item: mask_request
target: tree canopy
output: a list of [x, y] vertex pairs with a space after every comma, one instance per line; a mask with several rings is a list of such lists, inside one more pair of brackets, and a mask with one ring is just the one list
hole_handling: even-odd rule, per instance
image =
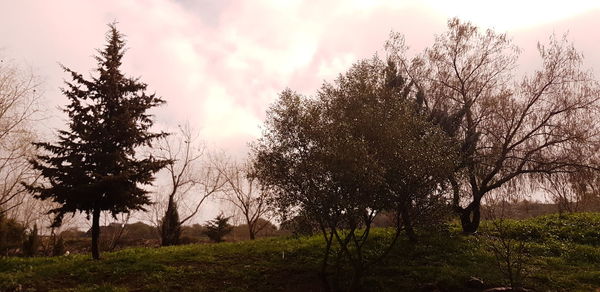
[[147, 112], [150, 108], [163, 104], [163, 100], [153, 94], [146, 94], [147, 85], [134, 78], [125, 77], [120, 68], [125, 46], [123, 37], [113, 23], [107, 34], [107, 43], [96, 58], [98, 65], [96, 72], [99, 76], [88, 79], [64, 66], [64, 70], [71, 75], [72, 82], [67, 82], [63, 92], [70, 102], [63, 111], [69, 116], [68, 129], [59, 131], [57, 143], [42, 142], [34, 144], [45, 152], [30, 161], [34, 168], [39, 171], [45, 180], [41, 183], [27, 186], [37, 199], [55, 201], [59, 206], [49, 212], [56, 214], [53, 226], [60, 226], [64, 214], [82, 212], [92, 216], [92, 251], [94, 259], [99, 257], [97, 242], [99, 234], [99, 218], [102, 211], [108, 211], [114, 216], [134, 210], [143, 210], [144, 206], [150, 203], [148, 191], [141, 186], [152, 184], [153, 174], [165, 166], [168, 161], [151, 157], [140, 158], [137, 151], [138, 147], [148, 145], [154, 140], [166, 134], [149, 132], [153, 123], [152, 116]]

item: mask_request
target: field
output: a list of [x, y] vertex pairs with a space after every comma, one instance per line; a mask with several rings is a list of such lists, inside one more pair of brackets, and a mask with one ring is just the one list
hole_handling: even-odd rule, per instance
[[[318, 273], [323, 241], [319, 236], [308, 237], [284, 237], [232, 243], [187, 245], [163, 248], [132, 248], [104, 254], [100, 261], [92, 261], [89, 255], [73, 255], [51, 258], [0, 258], [0, 290], [5, 291], [181, 291], [321, 291]], [[433, 287], [442, 291], [477, 291], [482, 289], [468, 290], [465, 285], [471, 276], [481, 279], [486, 287], [506, 286], [506, 279], [489, 247], [489, 238], [483, 234], [493, 234], [496, 227], [489, 221], [483, 223], [480, 235], [472, 236], [461, 235], [457, 224], [450, 224], [442, 231], [431, 232], [421, 231], [419, 242], [414, 244], [401, 240], [388, 257], [365, 277], [364, 286], [366, 291], [426, 291], [424, 287]], [[524, 247], [526, 277], [523, 286], [540, 291], [596, 291], [600, 286], [600, 213], [581, 213], [559, 218], [556, 214], [518, 221], [508, 220], [501, 223], [508, 237], [522, 243]], [[382, 241], [390, 234], [388, 229], [376, 229], [373, 242]]]

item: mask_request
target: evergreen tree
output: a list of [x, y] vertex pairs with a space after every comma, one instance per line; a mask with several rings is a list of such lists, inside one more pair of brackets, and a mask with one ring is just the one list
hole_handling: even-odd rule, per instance
[[181, 227], [178, 210], [177, 209], [177, 204], [172, 197], [169, 200], [168, 207], [164, 217], [161, 223], [161, 245], [163, 246], [178, 245], [181, 233]]
[[205, 229], [203, 233], [209, 237], [213, 241], [218, 243], [223, 241], [223, 237], [229, 233], [233, 230], [233, 226], [229, 224], [230, 217], [225, 217], [222, 213], [215, 218], [215, 219], [208, 221], [206, 225], [205, 224]]
[[40, 241], [38, 233], [37, 225], [35, 223], [33, 228], [29, 233], [26, 238], [23, 242], [23, 254], [28, 257], [31, 257], [36, 255], [40, 245]]
[[127, 213], [133, 210], [144, 210], [144, 206], [150, 203], [149, 192], [140, 186], [152, 184], [154, 174], [166, 165], [168, 161], [156, 159], [152, 157], [140, 158], [135, 151], [140, 146], [151, 146], [152, 141], [167, 134], [149, 132], [150, 128], [153, 124], [152, 116], [145, 112], [151, 108], [163, 104], [164, 100], [152, 94], [145, 94], [147, 86], [136, 78], [125, 77], [120, 70], [121, 62], [125, 50], [123, 37], [112, 23], [106, 38], [107, 44], [95, 58], [98, 64], [98, 77], [92, 77], [88, 80], [81, 75], [63, 66], [64, 70], [71, 75], [73, 82], [66, 82], [66, 87], [61, 91], [71, 102], [64, 110], [69, 116], [68, 130], [58, 131], [58, 143], [35, 143], [37, 147], [45, 150], [47, 154], [39, 155], [31, 162], [34, 168], [40, 171], [45, 180], [43, 184], [27, 185], [36, 198], [42, 200], [49, 199], [61, 205], [50, 211], [56, 215], [52, 226], [60, 226], [65, 213], [83, 212], [92, 217], [92, 253], [94, 260], [99, 258], [98, 244], [100, 233], [100, 216], [102, 211], [109, 211], [113, 217], [120, 213]]

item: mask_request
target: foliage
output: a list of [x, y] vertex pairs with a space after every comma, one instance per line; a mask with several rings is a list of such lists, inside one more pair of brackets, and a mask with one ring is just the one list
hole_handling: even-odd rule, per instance
[[[597, 139], [600, 129], [596, 123], [600, 94], [600, 87], [591, 72], [583, 68], [583, 56], [564, 38], [550, 37], [548, 44], [539, 44], [538, 48], [541, 59], [541, 68], [519, 80], [514, 80], [519, 50], [505, 34], [499, 34], [491, 30], [481, 30], [471, 23], [453, 19], [448, 22], [448, 31], [436, 37], [434, 44], [417, 57], [408, 62], [402, 55], [405, 50], [400, 37], [393, 37], [389, 44], [390, 51], [403, 69], [412, 77], [411, 81], [424, 91], [424, 106], [431, 116], [441, 124], [449, 120], [451, 127], [443, 127], [448, 135], [461, 144], [461, 162], [456, 170], [449, 178], [454, 190], [453, 201], [455, 209], [459, 212], [464, 231], [470, 233], [476, 232], [479, 226], [481, 201], [488, 193], [504, 191], [509, 193], [519, 186], [529, 186], [532, 180], [539, 180], [548, 175], [576, 171], [582, 169], [597, 169]], [[440, 112], [442, 119], [436, 119]]]
[[52, 256], [62, 256], [66, 252], [65, 248], [65, 244], [64, 240], [62, 236], [58, 236], [54, 243], [53, 242], [52, 251]]
[[177, 206], [177, 202], [171, 199], [170, 199], [168, 208], [162, 220], [160, 229], [161, 233], [161, 245], [164, 246], [176, 245], [179, 244], [179, 240], [181, 233], [181, 226]]
[[499, 270], [503, 273], [509, 284], [513, 289], [523, 287], [524, 282], [527, 275], [527, 266], [529, 259], [527, 256], [525, 248], [525, 242], [521, 240], [512, 238], [508, 234], [509, 230], [505, 224], [502, 224], [502, 221], [492, 221], [493, 230], [493, 234], [488, 234], [484, 240], [484, 244], [494, 255], [495, 262]]
[[[0, 291], [10, 291], [21, 285], [23, 290], [74, 289], [98, 289], [99, 285], [109, 289], [156, 291], [172, 290], [187, 291], [221, 291], [225, 282], [229, 291], [317, 291], [321, 289], [317, 273], [324, 243], [319, 236], [295, 238], [273, 238], [233, 243], [174, 246], [154, 249], [142, 248], [132, 248], [105, 254], [102, 261], [93, 261], [82, 255], [27, 258], [12, 257], [0, 259]], [[449, 235], [441, 236], [435, 233], [420, 232], [420, 245], [415, 245], [401, 239], [385, 260], [373, 268], [372, 272], [365, 276], [365, 291], [420, 291], [425, 283], [434, 284], [440, 291], [466, 291], [465, 282], [472, 276], [482, 279], [487, 287], [503, 286], [504, 277], [495, 264], [493, 254], [479, 244], [481, 239], [476, 236], [461, 236], [459, 224], [453, 224]], [[551, 242], [525, 240], [525, 247], [529, 257], [530, 272], [526, 287], [541, 291], [594, 291], [600, 284], [600, 252], [597, 246], [558, 240]], [[600, 213], [565, 217], [564, 226], [575, 226], [587, 219], [591, 224], [582, 232], [590, 231], [600, 224]], [[559, 216], [548, 216], [520, 221], [525, 226], [548, 226], [550, 232]], [[394, 233], [389, 229], [373, 229], [373, 243], [385, 241]], [[512, 232], [516, 225], [507, 220], [507, 230]], [[488, 221], [482, 223], [482, 231], [487, 232]], [[370, 245], [368, 249], [381, 247], [379, 245]]]
[[207, 236], [213, 241], [218, 243], [223, 241], [223, 237], [228, 234], [233, 230], [233, 226], [229, 222], [230, 217], [226, 217], [222, 214], [220, 214], [212, 220], [208, 221], [204, 227], [203, 233]]
[[10, 251], [22, 246], [22, 242], [25, 237], [25, 227], [14, 219], [10, 219], [6, 218], [3, 214], [0, 214], [0, 255], [8, 255]]
[[155, 173], [165, 166], [168, 161], [149, 157], [140, 159], [137, 149], [141, 146], [145, 146], [166, 134], [149, 132], [149, 128], [153, 125], [152, 116], [145, 111], [164, 103], [163, 99], [145, 93], [147, 85], [134, 78], [126, 78], [120, 70], [125, 45], [123, 38], [114, 25], [110, 25], [110, 29], [106, 38], [107, 44], [97, 57], [99, 76], [87, 81], [82, 75], [64, 67], [62, 68], [71, 75], [73, 82], [67, 82], [63, 93], [71, 102], [64, 110], [69, 116], [68, 130], [58, 131], [58, 144], [36, 142], [36, 146], [47, 151], [31, 161], [33, 168], [41, 172], [46, 182], [27, 185], [36, 198], [42, 200], [50, 200], [60, 205], [49, 212], [56, 215], [53, 226], [60, 226], [65, 213], [84, 212], [92, 217], [92, 254], [95, 259], [99, 258], [98, 244], [100, 215], [102, 211], [108, 211], [114, 216], [120, 213], [128, 213], [133, 210], [143, 210], [145, 205], [150, 203], [147, 190], [140, 186], [151, 184]]
[[[396, 235], [403, 227], [414, 241], [413, 225], [434, 219], [442, 210], [443, 203], [441, 183], [455, 167], [455, 146], [439, 128], [425, 119], [412, 99], [412, 87], [397, 70], [393, 62], [384, 62], [376, 56], [371, 59], [359, 61], [333, 83], [325, 83], [315, 97], [309, 99], [290, 90], [282, 92], [279, 99], [268, 112], [265, 130], [262, 137], [254, 146], [256, 176], [273, 197], [273, 201], [284, 217], [300, 214], [317, 223], [326, 243], [322, 272], [325, 276], [330, 256], [349, 260], [354, 269], [355, 289], [360, 285], [361, 274], [385, 255], [385, 248], [378, 254], [363, 254], [363, 247], [368, 241], [372, 221], [379, 212], [390, 211], [396, 215]], [[397, 235], [389, 243], [392, 247]]]
[[22, 251], [24, 256], [29, 256], [27, 257], [35, 256], [37, 253], [39, 249], [40, 245], [40, 239], [38, 233], [37, 225], [34, 225], [34, 226], [31, 231], [27, 234], [25, 239], [23, 242], [23, 247]]

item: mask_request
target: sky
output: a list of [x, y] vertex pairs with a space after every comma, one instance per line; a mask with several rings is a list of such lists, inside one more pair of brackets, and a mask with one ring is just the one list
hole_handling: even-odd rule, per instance
[[356, 61], [382, 51], [391, 30], [403, 34], [412, 53], [419, 52], [433, 42], [435, 35], [444, 33], [448, 18], [457, 17], [483, 27], [507, 33], [522, 50], [520, 70], [531, 71], [539, 61], [536, 49], [537, 41], [546, 42], [552, 33], [559, 35], [569, 32], [569, 38], [585, 57], [585, 66], [600, 73], [600, 1], [507, 0], [501, 1], [466, 0], [462, 1], [434, 0], [325, 0], [108, 0], [103, 1], [73, 0], [36, 1], [32, 0], [0, 0], [0, 57], [14, 61], [32, 71], [42, 82], [41, 89], [48, 120], [40, 124], [41, 131], [51, 137], [56, 129], [66, 124], [57, 107], [66, 105], [67, 99], [59, 93], [64, 79], [68, 77], [60, 68], [59, 63], [81, 73], [89, 74], [95, 66], [94, 50], [103, 46], [108, 23], [116, 21], [118, 29], [126, 35], [127, 49], [122, 69], [128, 75], [138, 77], [168, 103], [155, 111], [157, 126], [162, 129], [174, 129], [178, 124], [189, 123], [209, 146], [242, 157], [247, 153], [249, 143], [261, 135], [260, 127], [268, 107], [286, 87], [304, 94], [313, 94], [325, 80], [331, 81]]

